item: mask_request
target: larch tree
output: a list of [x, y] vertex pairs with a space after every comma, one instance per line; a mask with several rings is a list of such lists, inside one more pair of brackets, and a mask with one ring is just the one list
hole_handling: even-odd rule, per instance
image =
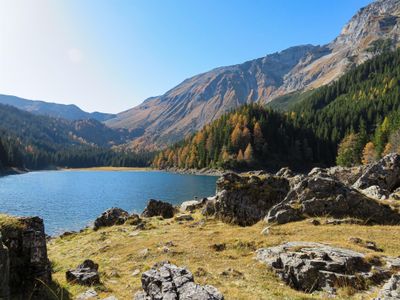
[[244, 160], [248, 161], [252, 161], [253, 159], [253, 148], [251, 144], [252, 143], [249, 143], [246, 148], [244, 154]]
[[372, 142], [368, 142], [365, 146], [363, 150], [362, 157], [362, 163], [365, 165], [369, 164], [375, 161], [376, 161], [376, 152], [374, 144]]

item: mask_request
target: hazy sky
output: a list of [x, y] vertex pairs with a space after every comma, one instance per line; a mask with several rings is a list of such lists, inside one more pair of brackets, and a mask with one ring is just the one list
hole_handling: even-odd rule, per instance
[[239, 63], [299, 44], [323, 44], [332, 40], [356, 11], [372, 1], [366, 0], [153, 0], [0, 0], [0, 93], [60, 103], [73, 103], [88, 111], [118, 112], [133, 107], [149, 97], [162, 94], [186, 78], [219, 66]]

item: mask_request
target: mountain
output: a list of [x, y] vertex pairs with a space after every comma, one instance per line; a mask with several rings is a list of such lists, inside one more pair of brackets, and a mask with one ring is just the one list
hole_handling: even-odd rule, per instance
[[17, 108], [37, 115], [44, 115], [57, 118], [61, 118], [69, 120], [94, 119], [98, 121], [103, 122], [116, 116], [111, 114], [97, 112], [89, 113], [82, 110], [75, 105], [68, 105], [52, 103], [42, 101], [34, 100], [30, 100], [14, 96], [8, 95], [4, 95], [0, 94], [0, 104], [8, 105], [13, 106]]
[[106, 121], [107, 125], [114, 128], [120, 127], [134, 130], [141, 136], [133, 142], [133, 146], [138, 147], [161, 146], [181, 139], [186, 135], [200, 129], [206, 124], [216, 119], [228, 111], [246, 103], [266, 103], [280, 96], [297, 91], [310, 90], [330, 82], [338, 78], [350, 69], [379, 54], [384, 50], [397, 48], [399, 41], [399, 28], [400, 4], [399, 0], [379, 0], [363, 8], [346, 24], [338, 37], [329, 44], [321, 46], [306, 45], [294, 47], [257, 59], [233, 66], [221, 67], [188, 79], [161, 96], [149, 98], [137, 107], [118, 114], [113, 118]]
[[133, 153], [116, 146], [127, 143], [132, 137], [132, 133], [125, 129], [112, 129], [93, 119], [72, 121], [60, 118], [36, 115], [23, 111], [11, 106], [0, 104], [0, 167], [14, 167], [36, 169], [41, 169], [53, 166], [70, 167], [115, 166], [146, 166], [152, 157], [152, 153]]
[[288, 166], [298, 168], [315, 165], [334, 165], [339, 143], [345, 151], [340, 151], [344, 158], [337, 161], [344, 165], [360, 164], [363, 159], [363, 150], [368, 141], [369, 160], [392, 152], [400, 152], [400, 49], [393, 52], [386, 52], [373, 58], [351, 70], [332, 83], [293, 97], [300, 98], [301, 102], [294, 105], [286, 112], [274, 111], [267, 107], [255, 104], [242, 106], [207, 125], [195, 134], [160, 152], [154, 160], [152, 165], [162, 168], [176, 167], [183, 168], [195, 168], [216, 167], [233, 168], [244, 167], [251, 168]]
[[108, 148], [128, 142], [132, 137], [131, 132], [125, 129], [112, 129], [106, 126], [102, 123], [93, 119], [72, 121], [64, 119], [36, 115], [16, 108], [11, 106], [0, 104], [0, 130], [6, 134], [15, 136], [26, 144], [33, 142], [48, 151], [53, 151], [65, 147], [65, 145], [88, 145]]

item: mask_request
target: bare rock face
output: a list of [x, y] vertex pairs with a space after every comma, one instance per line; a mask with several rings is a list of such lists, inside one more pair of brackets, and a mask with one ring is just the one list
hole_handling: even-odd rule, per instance
[[295, 289], [310, 293], [316, 290], [323, 290], [334, 293], [336, 287], [345, 286], [349, 285], [360, 290], [366, 288], [367, 282], [379, 283], [390, 276], [390, 272], [386, 269], [375, 266], [365, 260], [364, 255], [360, 253], [346, 249], [333, 247], [323, 244], [308, 242], [290, 242], [274, 247], [264, 248], [257, 250], [257, 260], [266, 264], [275, 271], [284, 282]]
[[366, 170], [354, 184], [353, 186], [358, 189], [363, 190], [368, 188], [372, 186], [377, 186], [381, 189], [387, 192], [391, 192], [400, 186], [400, 154], [392, 153], [382, 158], [382, 159], [368, 167]]
[[75, 269], [73, 270], [68, 270], [66, 273], [66, 280], [71, 283], [89, 286], [100, 283], [100, 279], [98, 269], [98, 264], [95, 263], [91, 260], [86, 260]]
[[171, 218], [174, 216], [175, 212], [175, 208], [169, 203], [157, 200], [151, 199], [150, 199], [145, 209], [142, 214], [143, 217], [149, 217], [160, 216], [166, 219]]
[[265, 220], [270, 223], [276, 223], [281, 224], [304, 219], [308, 217], [326, 216], [328, 215], [334, 218], [343, 218], [350, 217], [362, 220], [369, 224], [400, 224], [400, 214], [392, 209], [388, 206], [369, 198], [358, 191], [323, 173], [314, 170], [288, 193], [285, 199], [270, 209]]
[[143, 273], [141, 278], [143, 291], [135, 294], [134, 299], [137, 300], [160, 300], [164, 299], [173, 300], [223, 300], [224, 298], [222, 294], [214, 287], [209, 285], [202, 286], [195, 283], [192, 273], [185, 268], [179, 267], [176, 266], [167, 262], [163, 262], [155, 265], [153, 268], [148, 271]]
[[[8, 228], [4, 227], [0, 229], [2, 235], [3, 245], [1, 252], [3, 253], [3, 260], [6, 255], [6, 249], [8, 249], [9, 263], [9, 289], [11, 297], [21, 297], [24, 299], [32, 298], [30, 299], [47, 299], [43, 295], [43, 289], [36, 287], [39, 279], [46, 284], [51, 283], [51, 269], [49, 260], [47, 255], [46, 236], [45, 234], [43, 220], [38, 217], [22, 217], [16, 219], [17, 226]], [[7, 275], [3, 275], [3, 279], [7, 279]], [[7, 266], [3, 266], [3, 268], [7, 269]]]
[[9, 269], [10, 265], [8, 248], [2, 243], [1, 234], [0, 235], [0, 299], [9, 299], [10, 295], [9, 286], [9, 274], [10, 276]]
[[266, 175], [261, 177], [253, 176], [248, 177], [238, 175], [234, 173], [226, 173], [217, 182], [217, 197], [214, 202], [207, 203], [204, 213], [208, 215], [212, 214], [225, 222], [237, 224], [241, 226], [247, 226], [252, 225], [261, 220], [272, 206], [284, 199], [289, 190], [289, 183], [287, 179], [281, 177], [270, 175]]
[[97, 230], [102, 227], [105, 227], [124, 224], [125, 222], [129, 217], [129, 213], [124, 210], [120, 208], [110, 208], [104, 212], [95, 220], [94, 225], [94, 230]]
[[382, 288], [379, 293], [379, 297], [374, 300], [393, 300], [400, 299], [400, 274], [394, 274], [390, 279]]

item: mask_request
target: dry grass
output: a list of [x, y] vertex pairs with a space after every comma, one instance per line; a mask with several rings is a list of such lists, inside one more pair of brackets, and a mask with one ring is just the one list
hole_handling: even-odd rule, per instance
[[0, 214], [0, 230], [6, 230], [4, 231], [11, 230], [16, 228], [18, 229], [22, 229], [24, 228], [24, 224], [16, 217], [4, 214]]
[[[261, 247], [273, 246], [287, 241], [310, 241], [326, 243], [351, 249], [371, 255], [376, 253], [349, 242], [349, 237], [353, 236], [375, 241], [379, 247], [383, 248], [385, 255], [400, 256], [400, 240], [395, 238], [400, 235], [400, 227], [393, 226], [327, 225], [315, 226], [306, 221], [298, 222], [272, 227], [268, 236], [260, 235], [264, 225], [262, 222], [250, 227], [231, 226], [215, 220], [207, 220], [204, 226], [191, 226], [201, 219], [197, 213], [194, 221], [180, 224], [172, 220], [151, 219], [153, 229], [141, 231], [132, 235], [133, 227], [127, 225], [117, 226], [96, 231], [89, 230], [79, 234], [53, 240], [48, 245], [49, 255], [54, 267], [54, 278], [74, 295], [88, 289], [77, 285], [69, 285], [65, 280], [65, 271], [70, 268], [74, 268], [86, 258], [92, 259], [99, 264], [103, 285], [95, 288], [102, 297], [113, 294], [120, 299], [132, 299], [132, 295], [141, 288], [140, 275], [131, 275], [136, 270], [145, 271], [158, 261], [168, 260], [178, 265], [187, 266], [194, 273], [195, 281], [201, 284], [213, 284], [224, 294], [226, 299], [324, 299], [328, 296], [322, 293], [310, 295], [293, 290], [282, 283], [273, 273], [260, 263], [254, 260], [255, 250]], [[336, 299], [368, 299], [372, 296], [345, 289], [341, 291]], [[211, 248], [215, 244], [226, 244], [226, 250], [216, 251]], [[168, 246], [169, 252], [164, 251], [166, 242], [172, 242], [174, 246]]]

